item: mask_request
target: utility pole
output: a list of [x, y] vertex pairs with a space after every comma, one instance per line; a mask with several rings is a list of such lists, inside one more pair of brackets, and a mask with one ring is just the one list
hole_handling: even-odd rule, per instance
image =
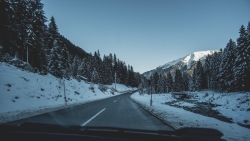
[[116, 88], [116, 71], [115, 73], [115, 90]]
[[28, 45], [27, 47], [27, 64], [28, 62]]
[[149, 78], [151, 78], [150, 87], [151, 98], [150, 101], [150, 106], [152, 106], [152, 76]]
[[150, 106], [152, 106], [152, 84], [150, 90], [151, 88], [150, 92], [151, 90], [151, 97], [150, 102]]
[[66, 96], [65, 89], [65, 79], [63, 79], [64, 87], [64, 93], [65, 105], [67, 106]]

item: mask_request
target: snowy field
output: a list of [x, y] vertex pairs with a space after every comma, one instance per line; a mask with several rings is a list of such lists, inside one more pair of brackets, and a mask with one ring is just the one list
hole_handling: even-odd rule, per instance
[[[231, 141], [246, 141], [250, 140], [250, 129], [241, 126], [236, 123], [242, 123], [249, 124], [250, 114], [249, 107], [250, 109], [250, 100], [249, 102], [250, 94], [245, 94], [237, 93], [223, 94], [215, 93], [207, 91], [200, 92], [195, 92], [191, 94], [196, 95], [190, 99], [200, 102], [208, 102], [219, 105], [213, 109], [218, 110], [221, 114], [227, 117], [232, 118], [233, 123], [226, 122], [210, 117], [205, 116], [188, 111], [185, 110], [181, 107], [195, 107], [196, 105], [195, 103], [180, 101], [174, 98], [173, 98], [171, 94], [157, 94], [152, 96], [153, 102], [153, 106], [150, 106], [150, 95], [147, 94], [141, 95], [137, 92], [130, 97], [146, 109], [175, 128], [176, 129], [184, 127], [200, 127], [213, 128], [220, 131], [225, 135], [221, 138]], [[172, 102], [180, 107], [179, 108], [172, 106], [167, 105], [167, 103]]]
[[0, 67], [0, 108], [0, 123], [16, 120], [40, 114], [56, 110], [65, 108], [69, 106], [73, 106], [89, 102], [106, 98], [120, 94], [133, 89], [121, 84], [116, 84], [116, 88], [119, 92], [114, 92], [115, 84], [111, 85], [106, 85], [107, 89], [105, 92], [101, 91], [98, 85], [93, 85], [94, 89], [90, 89], [91, 84], [86, 83], [83, 81], [79, 82], [75, 79], [65, 80], [65, 86], [66, 104], [64, 97], [64, 80], [59, 79], [49, 74], [44, 76], [33, 73], [16, 68], [15, 66], [0, 62]]

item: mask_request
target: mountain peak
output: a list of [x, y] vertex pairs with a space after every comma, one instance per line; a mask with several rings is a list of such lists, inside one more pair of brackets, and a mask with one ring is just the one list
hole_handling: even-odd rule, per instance
[[199, 60], [204, 60], [207, 56], [212, 54], [218, 51], [216, 50], [209, 50], [207, 51], [200, 51], [192, 53], [186, 56], [184, 60], [182, 61], [185, 63], [187, 63], [187, 68], [188, 70], [191, 66], [193, 61], [194, 62], [197, 62]]
[[153, 73], [158, 72], [160, 74], [164, 74], [170, 71], [171, 72], [173, 72], [173, 69], [179, 68], [180, 69], [183, 71], [187, 71], [188, 70], [199, 60], [203, 61], [206, 57], [207, 56], [212, 54], [218, 51], [216, 50], [209, 50], [205, 51], [200, 51], [194, 52], [190, 54], [180, 58], [172, 61], [160, 66], [153, 70], [148, 71], [144, 73], [143, 73], [145, 77], [149, 78]]

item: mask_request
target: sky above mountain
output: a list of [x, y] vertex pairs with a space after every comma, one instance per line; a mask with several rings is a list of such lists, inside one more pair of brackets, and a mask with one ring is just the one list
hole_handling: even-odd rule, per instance
[[211, 50], [217, 50], [225, 47], [231, 37], [235, 42], [239, 35], [239, 29], [241, 25], [247, 26], [249, 20], [250, 10], [250, 0], [157, 0], [69, 0], [43, 0], [45, 14], [48, 19], [53, 15], [59, 28], [59, 32], [76, 45], [82, 48], [87, 52], [92, 52], [99, 50], [102, 56], [105, 54], [114, 53], [118, 56], [118, 58], [133, 66], [134, 70], [141, 73], [155, 68], [158, 66], [179, 58], [196, 51]]

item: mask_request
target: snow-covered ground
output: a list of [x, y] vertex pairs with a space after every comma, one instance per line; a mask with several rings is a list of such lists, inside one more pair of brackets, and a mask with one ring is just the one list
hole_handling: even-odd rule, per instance
[[34, 73], [22, 70], [12, 65], [0, 62], [0, 123], [6, 122], [40, 114], [64, 108], [68, 106], [72, 106], [81, 104], [97, 100], [106, 98], [117, 95], [129, 90], [133, 90], [134, 89], [121, 84], [116, 84], [116, 88], [120, 92], [114, 92], [113, 89], [115, 85], [106, 85], [107, 91], [103, 92], [100, 90], [98, 85], [93, 85], [94, 89], [90, 89], [91, 84], [86, 83], [83, 81], [79, 82], [75, 79], [65, 80], [65, 89], [66, 99], [67, 103], [65, 103], [64, 94], [64, 80], [59, 79], [49, 74], [44, 76]]
[[[152, 96], [153, 102], [153, 106], [150, 106], [150, 95], [147, 94], [141, 95], [138, 92], [132, 95], [131, 94], [131, 98], [148, 110], [152, 113], [172, 126], [176, 129], [184, 127], [201, 127], [212, 128], [216, 129], [220, 131], [224, 134], [223, 139], [237, 141], [241, 140], [242, 141], [246, 141], [250, 140], [250, 129], [241, 126], [236, 123], [240, 122], [241, 123], [247, 120], [247, 123], [249, 123], [250, 115], [250, 110], [249, 112], [250, 104], [250, 100], [249, 102], [250, 94], [245, 94], [237, 93], [223, 94], [215, 93], [207, 91], [203, 91], [201, 92], [197, 92], [191, 93], [196, 95], [196, 97], [190, 99], [195, 99], [200, 102], [207, 102], [209, 101], [214, 104], [221, 105], [214, 108], [217, 110], [223, 115], [232, 118], [234, 123], [223, 122], [223, 121], [184, 110], [182, 107], [186, 106], [187, 107], [193, 107], [197, 104], [177, 100], [173, 98], [171, 94], [158, 94]], [[166, 102], [175, 102], [175, 104], [181, 107], [179, 108], [167, 105]]]
[[216, 110], [221, 113], [220, 114], [232, 119], [233, 122], [243, 124], [250, 125], [250, 93], [217, 93], [209, 91], [203, 91], [199, 92], [192, 92], [189, 94], [195, 95], [197, 96], [190, 99], [198, 100], [196, 101], [201, 102], [211, 103], [219, 106], [214, 107], [213, 110]]

